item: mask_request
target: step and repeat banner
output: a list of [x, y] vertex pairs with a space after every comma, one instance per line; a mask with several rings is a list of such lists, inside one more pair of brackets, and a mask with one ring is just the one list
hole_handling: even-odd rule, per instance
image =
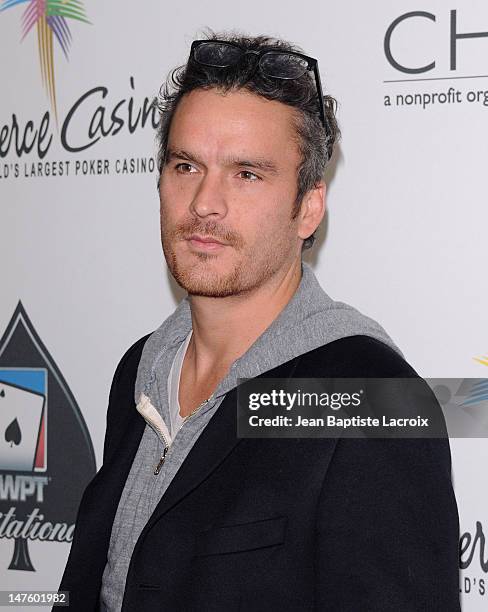
[[[251, 0], [241, 4], [218, 1], [177, 4], [148, 0], [139, 5], [106, 0], [73, 1], [0, 0], [0, 247], [1, 251], [0, 352], [0, 581], [1, 589], [56, 590], [69, 552], [78, 503], [84, 488], [101, 464], [108, 393], [114, 369], [124, 350], [137, 339], [159, 326], [183, 295], [168, 276], [160, 246], [155, 144], [158, 115], [151, 102], [170, 69], [186, 61], [191, 42], [208, 28], [280, 36], [293, 42], [318, 59], [325, 91], [337, 98], [342, 140], [328, 171], [328, 218], [308, 259], [326, 291], [380, 321], [422, 377], [488, 378], [487, 198], [486, 163], [488, 156], [488, 6], [484, 0], [438, 0], [354, 2]], [[481, 437], [451, 440], [455, 488], [460, 512], [460, 590], [465, 611], [488, 609], [488, 509], [488, 442]]]

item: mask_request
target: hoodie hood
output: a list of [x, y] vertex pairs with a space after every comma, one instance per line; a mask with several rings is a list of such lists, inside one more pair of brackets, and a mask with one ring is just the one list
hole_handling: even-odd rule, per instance
[[[364, 335], [372, 337], [388, 345], [403, 357], [402, 353], [380, 324], [348, 304], [333, 300], [320, 286], [311, 267], [303, 261], [301, 281], [294, 295], [279, 315], [242, 356], [233, 363], [227, 375], [220, 383], [212, 395], [216, 397], [226, 393], [238, 385], [238, 378], [252, 378], [272, 369], [300, 355], [341, 338], [357, 335]], [[190, 304], [187, 296], [180, 303], [174, 312], [147, 339], [140, 360], [135, 387], [135, 400], [137, 404], [143, 395], [150, 396], [154, 383], [161, 374], [158, 364], [167, 350], [175, 350], [184, 340], [192, 328]]]

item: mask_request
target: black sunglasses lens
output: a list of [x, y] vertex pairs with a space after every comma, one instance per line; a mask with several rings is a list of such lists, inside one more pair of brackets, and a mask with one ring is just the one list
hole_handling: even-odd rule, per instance
[[211, 42], [206, 42], [196, 47], [194, 51], [194, 59], [198, 62], [209, 66], [218, 67], [225, 67], [237, 64], [242, 56], [243, 52], [242, 50], [235, 46], [223, 43]]
[[308, 61], [298, 56], [291, 54], [279, 52], [269, 52], [262, 55], [260, 62], [261, 68], [268, 76], [287, 79], [293, 79], [301, 77], [308, 70]]

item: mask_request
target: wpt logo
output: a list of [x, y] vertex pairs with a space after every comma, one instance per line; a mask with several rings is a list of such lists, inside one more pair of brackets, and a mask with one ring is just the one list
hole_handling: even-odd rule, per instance
[[14, 539], [13, 554], [9, 569], [34, 571], [28, 548], [28, 540], [68, 542], [72, 540], [78, 506], [85, 487], [96, 471], [95, 458], [89, 433], [79, 408], [61, 373], [37, 334], [20, 302], [0, 342], [0, 538]]
[[8, 469], [14, 471], [44, 471], [46, 467], [46, 423], [47, 373], [46, 369], [24, 368], [26, 369], [4, 368], [0, 370], [0, 430], [3, 434], [4, 442], [0, 448], [0, 469]]
[[57, 121], [57, 114], [54, 55], [54, 39], [56, 39], [67, 60], [72, 39], [72, 35], [69, 25], [69, 19], [89, 24], [82, 2], [78, 0], [3, 0], [0, 5], [0, 12], [21, 4], [28, 4], [22, 15], [22, 41], [35, 26], [37, 31], [38, 47], [40, 66], [43, 83], [49, 96], [53, 112]]

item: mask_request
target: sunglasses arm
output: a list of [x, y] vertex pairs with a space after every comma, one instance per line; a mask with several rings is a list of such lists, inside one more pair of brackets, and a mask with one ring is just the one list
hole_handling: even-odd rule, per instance
[[328, 132], [328, 126], [325, 114], [325, 110], [323, 96], [323, 92], [321, 83], [320, 74], [318, 68], [318, 62], [315, 61], [313, 65], [313, 70], [316, 82], [317, 88], [317, 93], [319, 100], [319, 104], [321, 119], [323, 124]]

